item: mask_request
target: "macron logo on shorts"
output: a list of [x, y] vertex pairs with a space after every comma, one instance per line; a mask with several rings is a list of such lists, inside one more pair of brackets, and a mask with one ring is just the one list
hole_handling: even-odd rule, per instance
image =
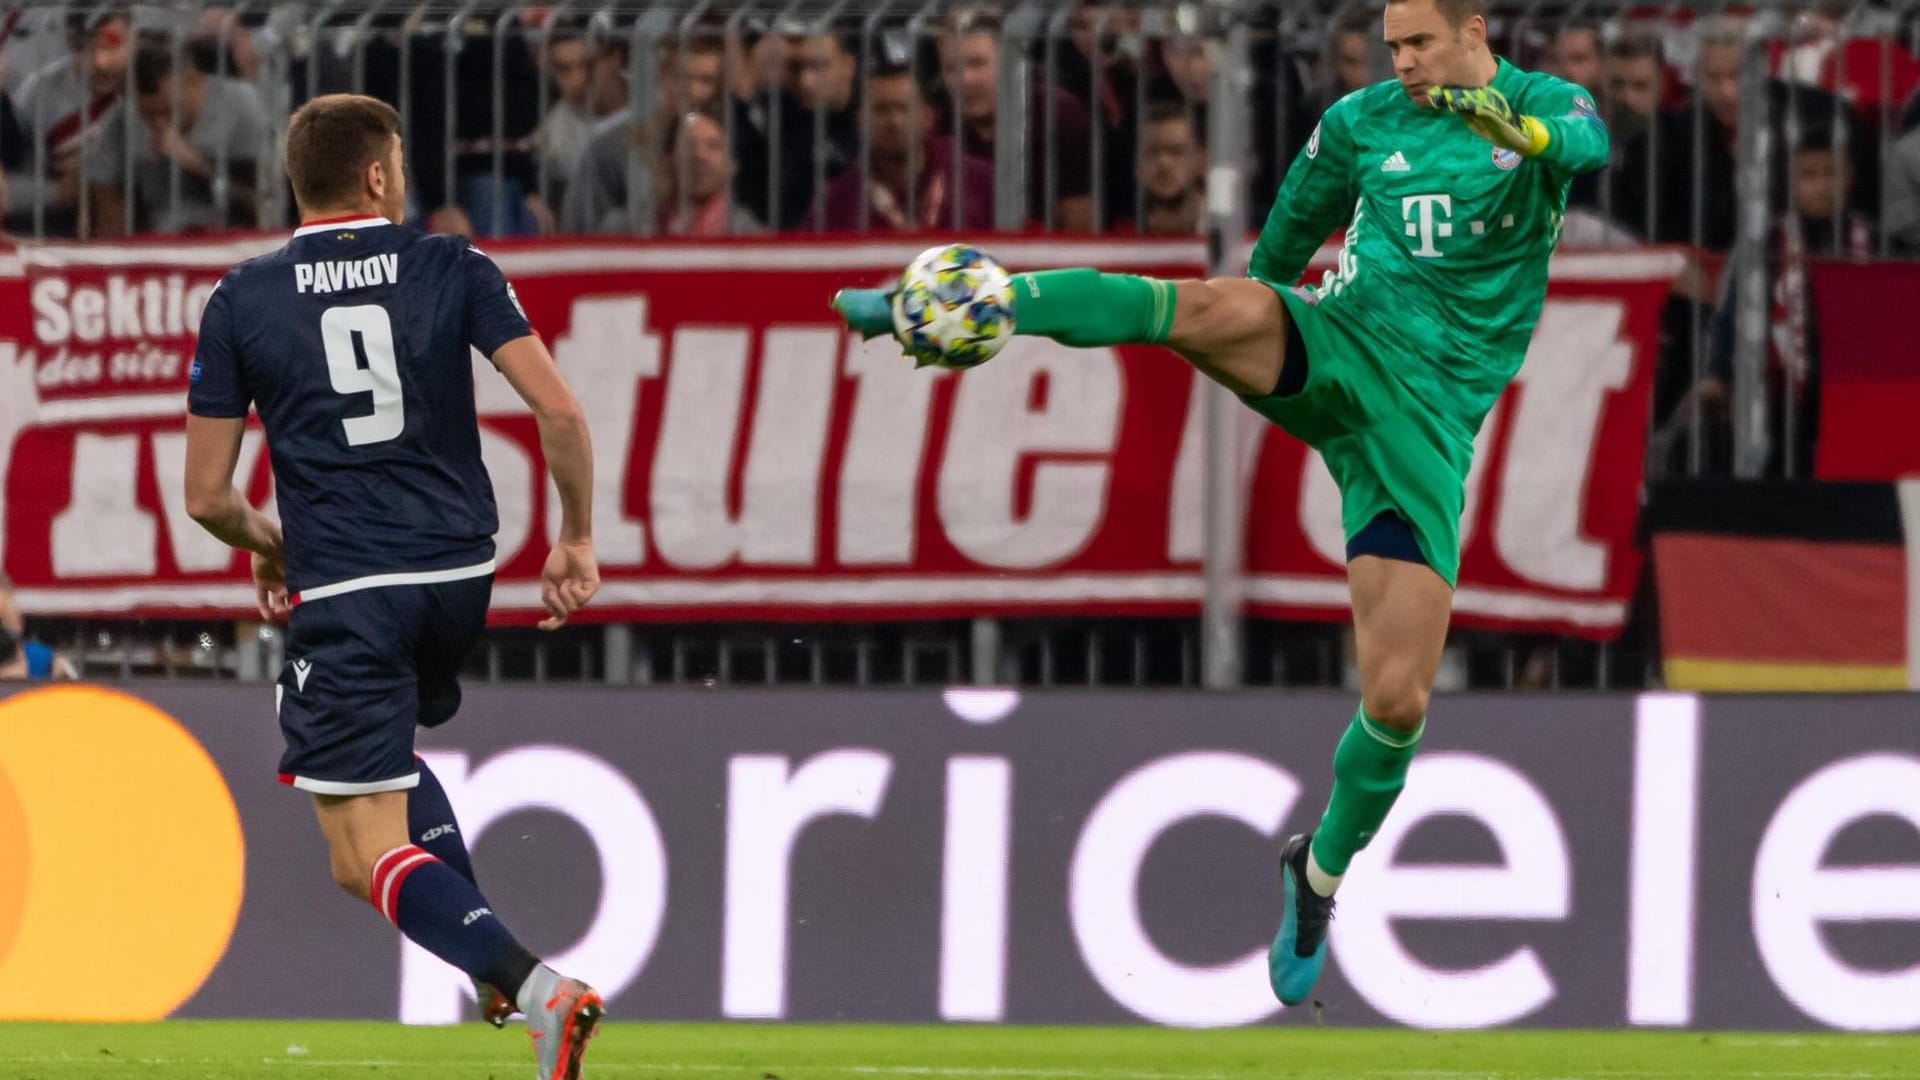
[[294, 661], [292, 665], [296, 679], [297, 689], [303, 692], [305, 683], [312, 669], [311, 662], [303, 659]]

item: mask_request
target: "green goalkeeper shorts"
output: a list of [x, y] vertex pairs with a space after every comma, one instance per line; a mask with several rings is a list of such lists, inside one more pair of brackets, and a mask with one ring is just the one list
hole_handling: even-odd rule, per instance
[[1310, 292], [1275, 286], [1291, 325], [1298, 331], [1308, 359], [1306, 380], [1297, 392], [1244, 398], [1251, 408], [1319, 452], [1342, 495], [1342, 524], [1348, 542], [1383, 513], [1396, 513], [1408, 523], [1428, 564], [1452, 586], [1457, 586], [1465, 482], [1472, 463], [1473, 440], [1470, 428], [1437, 412], [1396, 377], [1387, 359], [1360, 329], [1320, 308]]

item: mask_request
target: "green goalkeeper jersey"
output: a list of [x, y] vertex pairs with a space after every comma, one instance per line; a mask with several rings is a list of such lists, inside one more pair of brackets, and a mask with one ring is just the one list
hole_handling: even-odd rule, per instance
[[1604, 167], [1609, 157], [1609, 135], [1587, 91], [1552, 76], [1522, 71], [1502, 59], [1492, 87], [1505, 95], [1517, 113], [1539, 118], [1552, 136], [1544, 152], [1530, 159], [1482, 140], [1454, 113], [1417, 104], [1396, 81], [1355, 92], [1331, 106], [1289, 173], [1252, 254], [1249, 274], [1283, 289], [1299, 280], [1319, 246], [1343, 223], [1349, 228], [1338, 266], [1301, 297], [1356, 339], [1374, 343], [1378, 360], [1418, 399], [1470, 437], [1521, 365], [1545, 299], [1549, 258], [1562, 231], [1571, 178]]

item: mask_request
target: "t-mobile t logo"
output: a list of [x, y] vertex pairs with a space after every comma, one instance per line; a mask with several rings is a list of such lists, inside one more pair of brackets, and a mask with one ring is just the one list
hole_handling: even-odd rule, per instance
[[1444, 220], [1436, 220], [1436, 207], [1441, 218], [1451, 218], [1453, 202], [1448, 194], [1406, 196], [1403, 200], [1403, 217], [1406, 221], [1405, 234], [1411, 238], [1417, 237], [1420, 245], [1411, 252], [1414, 256], [1424, 258], [1440, 258], [1444, 255], [1436, 246], [1436, 239], [1452, 237], [1454, 230], [1452, 224]]

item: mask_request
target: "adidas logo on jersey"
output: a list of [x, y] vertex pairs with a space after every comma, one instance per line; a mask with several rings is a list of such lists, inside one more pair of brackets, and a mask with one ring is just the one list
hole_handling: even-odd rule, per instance
[[1396, 151], [1392, 156], [1384, 161], [1380, 170], [1385, 173], [1407, 173], [1411, 171], [1411, 167], [1403, 152]]

